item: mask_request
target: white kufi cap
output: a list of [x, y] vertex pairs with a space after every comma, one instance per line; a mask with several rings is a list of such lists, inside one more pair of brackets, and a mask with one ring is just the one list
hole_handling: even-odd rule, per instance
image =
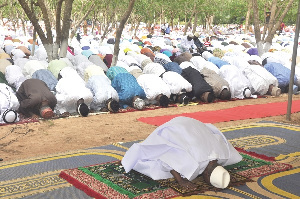
[[228, 171], [221, 166], [217, 166], [212, 172], [210, 176], [210, 183], [215, 187], [223, 189], [225, 188], [229, 185], [230, 179], [230, 175]]

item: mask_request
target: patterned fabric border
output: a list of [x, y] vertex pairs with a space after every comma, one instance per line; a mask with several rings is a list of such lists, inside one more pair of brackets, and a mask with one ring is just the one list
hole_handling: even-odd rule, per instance
[[[171, 198], [177, 196], [186, 196], [201, 193], [208, 191], [219, 191], [222, 189], [218, 189], [206, 183], [201, 175], [196, 178], [193, 182], [194, 184], [198, 185], [196, 189], [187, 189], [179, 186], [179, 185], [174, 178], [156, 181], [155, 181], [148, 177], [133, 170], [128, 173], [125, 172], [123, 167], [119, 161], [107, 163], [63, 171], [61, 172], [60, 177], [65, 179], [76, 187], [84, 191], [90, 196], [98, 198]], [[292, 165], [275, 162], [273, 157], [269, 157], [251, 152], [236, 148], [243, 157], [242, 161], [236, 164], [224, 167], [230, 172], [231, 180], [229, 187], [232, 187], [242, 185], [248, 182], [252, 182], [251, 178], [263, 176], [278, 172], [287, 170], [292, 168]]]
[[[117, 191], [106, 184], [95, 179], [93, 176], [89, 175], [82, 171], [76, 168], [77, 169], [72, 169], [66, 170], [61, 172], [59, 176], [75, 186], [77, 188], [85, 192], [89, 196], [101, 199], [104, 198], [117, 198], [121, 199], [126, 198], [130, 198], [128, 196]], [[159, 199], [176, 197], [181, 195], [179, 193], [170, 188], [166, 188], [163, 190], [158, 190], [154, 192], [148, 193], [146, 193], [135, 197], [133, 198], [138, 199], [142, 198], [145, 199], [149, 198], [150, 199], [155, 198]]]

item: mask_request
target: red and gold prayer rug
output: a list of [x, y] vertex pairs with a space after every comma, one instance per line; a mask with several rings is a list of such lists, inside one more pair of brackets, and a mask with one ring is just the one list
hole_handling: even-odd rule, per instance
[[[185, 196], [192, 195], [209, 191], [218, 191], [220, 190], [206, 183], [201, 175], [192, 181], [197, 185], [197, 189], [186, 189], [179, 186], [174, 179], [159, 180], [155, 181], [148, 177], [133, 170], [127, 173], [125, 171], [119, 160], [106, 163], [72, 169], [64, 170], [60, 173], [60, 177], [66, 180], [77, 188], [83, 191], [91, 197], [100, 198], [171, 198], [179, 196]], [[242, 161], [236, 164], [225, 167], [229, 172], [231, 176], [231, 181], [229, 187], [235, 187], [252, 181], [251, 178], [263, 176], [293, 168], [291, 165], [282, 163], [275, 162], [273, 158], [236, 148], [243, 157]]]

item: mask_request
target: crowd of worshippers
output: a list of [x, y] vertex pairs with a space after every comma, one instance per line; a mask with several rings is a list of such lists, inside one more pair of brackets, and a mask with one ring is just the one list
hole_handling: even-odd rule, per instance
[[[291, 54], [284, 50], [288, 46], [275, 42], [270, 49], [276, 49], [259, 56], [254, 44], [245, 38], [239, 40], [221, 39], [217, 37], [200, 38], [200, 33], [185, 35], [179, 39], [168, 37], [154, 37], [149, 35], [138, 38], [123, 39], [120, 45], [120, 51], [117, 63], [112, 67], [113, 54], [115, 38], [105, 39], [100, 45], [98, 40], [90, 36], [72, 39], [69, 45], [66, 57], [48, 62], [46, 51], [42, 44], [26, 37], [14, 38], [7, 36], [1, 41], [0, 58], [0, 108], [1, 114], [0, 123], [12, 123], [20, 120], [20, 114], [25, 117], [42, 118], [48, 119], [56, 115], [79, 114], [86, 117], [91, 112], [117, 112], [121, 109], [135, 109], [142, 110], [147, 106], [156, 106], [167, 107], [174, 102], [185, 105], [191, 102], [200, 102], [211, 103], [217, 99], [224, 100], [250, 98], [267, 95], [277, 96], [288, 91], [290, 80], [290, 72]], [[293, 88], [296, 93], [300, 85], [297, 68]]]

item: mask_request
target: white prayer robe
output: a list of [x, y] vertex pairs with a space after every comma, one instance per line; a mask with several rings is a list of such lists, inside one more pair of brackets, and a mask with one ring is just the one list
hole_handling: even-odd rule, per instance
[[171, 178], [174, 176], [169, 172], [173, 169], [189, 180], [193, 180], [204, 171], [210, 161], [214, 160], [218, 160], [218, 163], [223, 166], [234, 164], [242, 160], [241, 156], [227, 140], [223, 134], [214, 126], [211, 124], [206, 124], [194, 119], [186, 117], [177, 117], [160, 126], [151, 133], [143, 142], [133, 144], [126, 153], [122, 161], [125, 171], [128, 172], [132, 169], [150, 177], [155, 180]]
[[231, 98], [236, 98], [243, 99], [244, 97], [243, 93], [245, 88], [250, 88], [248, 89], [252, 90], [252, 87], [250, 82], [247, 78], [236, 66], [232, 65], [223, 65], [220, 69], [220, 75], [229, 83], [231, 94]]
[[[3, 120], [3, 113], [7, 110], [12, 109], [16, 111], [17, 109], [18, 111], [19, 105], [20, 105], [18, 100], [12, 89], [10, 87], [3, 83], [0, 83], [0, 123], [5, 123]], [[19, 121], [18, 115], [17, 118], [16, 122]]]
[[26, 78], [31, 78], [33, 73], [38, 70], [43, 69], [47, 69], [47, 65], [43, 64], [45, 63], [37, 60], [31, 60], [29, 61], [25, 64], [23, 69], [23, 73]]
[[8, 83], [12, 86], [16, 88], [17, 91], [18, 89], [21, 85], [26, 79], [27, 78], [23, 75], [22, 70], [19, 66], [15, 65], [11, 65], [6, 67], [5, 77]]
[[85, 103], [88, 107], [89, 106], [93, 99], [93, 95], [91, 91], [85, 86], [85, 82], [84, 81], [77, 73], [73, 68], [69, 67], [66, 67], [62, 69], [60, 73], [62, 77], [58, 82], [56, 86], [56, 91], [57, 105], [55, 109], [59, 111], [59, 113], [69, 112], [70, 113], [75, 113], [76, 111], [76, 105], [77, 101], [81, 98], [83, 98]]
[[168, 71], [164, 73], [162, 77], [163, 81], [168, 85], [171, 93], [174, 94], [180, 94], [183, 89], [185, 89], [187, 93], [192, 91], [192, 85], [184, 78], [179, 74], [177, 72], [169, 71]]
[[165, 72], [166, 72], [166, 71], [162, 65], [158, 63], [150, 63], [148, 64], [144, 67], [143, 72], [145, 74], [154, 74], [158, 76], [159, 76]]
[[271, 74], [271, 73], [261, 66], [257, 65], [251, 65], [248, 67], [244, 68], [243, 72], [244, 74], [248, 79], [250, 81], [255, 93], [256, 92], [259, 93], [261, 95], [265, 95], [268, 91], [270, 85], [273, 84], [274, 86], [278, 86], [278, 81], [276, 77]]
[[95, 110], [99, 110], [104, 107], [107, 100], [111, 98], [117, 101], [119, 101], [119, 97], [117, 92], [111, 85], [111, 80], [105, 75], [95, 75], [91, 77], [90, 77], [86, 85], [86, 87], [90, 89], [93, 94], [93, 100], [91, 103], [91, 109]]
[[170, 90], [167, 84], [158, 76], [154, 74], [141, 74], [137, 79], [138, 84], [142, 87], [145, 93], [147, 98], [150, 100], [154, 100], [159, 94], [163, 94], [167, 96], [169, 98], [171, 94]]

